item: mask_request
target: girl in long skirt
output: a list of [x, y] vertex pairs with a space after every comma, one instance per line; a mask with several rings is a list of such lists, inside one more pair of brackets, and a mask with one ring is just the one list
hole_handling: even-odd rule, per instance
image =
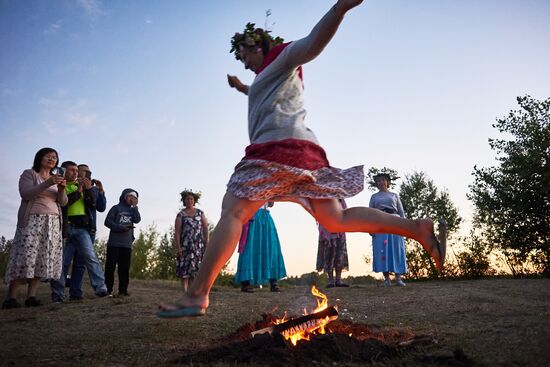
[[237, 270], [235, 277], [235, 281], [242, 284], [241, 291], [249, 293], [253, 292], [252, 285], [262, 285], [269, 282], [271, 292], [279, 292], [280, 290], [277, 281], [287, 276], [281, 249], [280, 243], [275, 225], [268, 208], [274, 204], [270, 202], [259, 209], [251, 220], [244, 226], [239, 247], [239, 256]]

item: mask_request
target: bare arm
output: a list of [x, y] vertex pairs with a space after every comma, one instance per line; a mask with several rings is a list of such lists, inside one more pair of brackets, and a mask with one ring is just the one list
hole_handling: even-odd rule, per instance
[[201, 214], [201, 219], [203, 230], [203, 237], [205, 244], [208, 244], [209, 238], [209, 233], [208, 222], [203, 212]]
[[246, 95], [248, 95], [249, 86], [245, 84], [242, 83], [238, 78], [239, 77], [233, 76], [228, 74], [227, 77], [230, 87], [237, 89], [237, 90]]
[[323, 17], [315, 26], [307, 37], [294, 42], [294, 44], [290, 50], [287, 62], [290, 66], [298, 66], [306, 63], [317, 57], [331, 40], [337, 30], [345, 15], [348, 11], [362, 3], [362, 0], [339, 0]]
[[397, 211], [400, 217], [405, 218], [405, 214], [402, 203], [398, 194], [396, 194], [397, 200]]

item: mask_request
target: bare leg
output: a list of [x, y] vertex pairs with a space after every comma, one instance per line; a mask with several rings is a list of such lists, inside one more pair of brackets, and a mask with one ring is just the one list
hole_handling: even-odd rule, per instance
[[197, 306], [205, 308], [209, 306], [209, 296], [210, 290], [216, 278], [224, 265], [230, 258], [241, 235], [242, 225], [247, 222], [264, 203], [263, 201], [252, 201], [245, 199], [241, 199], [228, 192], [225, 196], [223, 200], [221, 217], [213, 232], [208, 245], [199, 271], [194, 281], [190, 286], [186, 294], [185, 294], [173, 304], [161, 304], [159, 307], [163, 310], [173, 310], [179, 307], [193, 307]]
[[38, 286], [40, 282], [40, 278], [34, 278], [29, 281], [29, 283], [27, 293], [27, 298], [34, 297], [35, 297], [37, 292]]
[[337, 284], [341, 284], [342, 282], [341, 276], [342, 272], [342, 268], [335, 268], [335, 283]]
[[22, 280], [20, 279], [17, 279], [13, 280], [9, 283], [8, 294], [7, 298], [10, 299], [16, 299], [17, 297], [18, 290], [22, 283]]
[[356, 207], [343, 209], [336, 199], [312, 199], [311, 202], [314, 216], [321, 225], [331, 232], [356, 232], [379, 233], [388, 233], [395, 234], [410, 238], [418, 241], [434, 260], [438, 269], [442, 270], [445, 257], [446, 233], [440, 238], [441, 244], [434, 234], [432, 220], [428, 219], [414, 220], [407, 219], [385, 213], [379, 210], [365, 207]]
[[334, 280], [334, 274], [333, 269], [329, 269], [331, 270], [327, 271], [328, 279], [328, 283], [329, 285], [333, 285], [333, 287], [335, 283]]
[[184, 293], [188, 292], [187, 291], [189, 282], [189, 278], [181, 278], [181, 283], [183, 290]]

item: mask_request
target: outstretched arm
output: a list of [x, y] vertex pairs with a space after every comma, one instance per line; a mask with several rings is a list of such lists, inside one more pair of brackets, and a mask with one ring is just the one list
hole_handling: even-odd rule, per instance
[[237, 89], [237, 90], [246, 95], [248, 95], [249, 86], [242, 83], [238, 78], [239, 77], [233, 76], [228, 74], [227, 77], [230, 87]]
[[336, 32], [345, 15], [348, 11], [362, 3], [363, 0], [339, 0], [324, 16], [316, 25], [312, 30], [308, 36], [295, 42], [289, 53], [287, 63], [293, 66], [298, 66], [306, 63], [312, 60], [319, 55], [330, 41]]

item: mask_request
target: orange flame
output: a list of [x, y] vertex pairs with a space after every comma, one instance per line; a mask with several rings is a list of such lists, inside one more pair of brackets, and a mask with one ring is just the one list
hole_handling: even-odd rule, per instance
[[[290, 334], [282, 333], [286, 340], [290, 340], [294, 346], [296, 345], [298, 340], [310, 340], [310, 336], [314, 334], [325, 334], [325, 325], [334, 319], [328, 316], [323, 319], [319, 319], [314, 321], [313, 325], [309, 325], [306, 329]], [[326, 295], [322, 293], [314, 286], [312, 286], [311, 292], [317, 299], [317, 307], [309, 313], [314, 313], [322, 311], [328, 308], [328, 300]], [[284, 317], [275, 321], [275, 324], [279, 324], [287, 321], [288, 317], [286, 311]], [[307, 310], [304, 307], [304, 315], [308, 314]]]

